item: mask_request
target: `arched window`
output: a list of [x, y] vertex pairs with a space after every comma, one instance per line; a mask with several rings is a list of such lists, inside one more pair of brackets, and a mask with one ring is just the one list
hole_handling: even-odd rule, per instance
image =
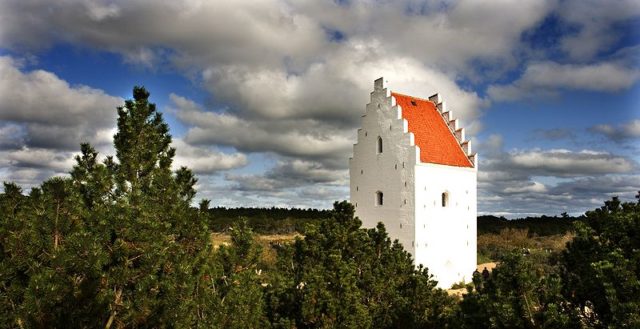
[[377, 153], [379, 154], [383, 153], [383, 142], [381, 137], [379, 136], [377, 140]]
[[383, 198], [383, 192], [379, 191], [377, 191], [375, 197], [376, 201], [376, 205], [378, 206], [382, 206], [384, 201]]
[[447, 207], [449, 202], [449, 196], [447, 192], [443, 192], [442, 195], [442, 207]]

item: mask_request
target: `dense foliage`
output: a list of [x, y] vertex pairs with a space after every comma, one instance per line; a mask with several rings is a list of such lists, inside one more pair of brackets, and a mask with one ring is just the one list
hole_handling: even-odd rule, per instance
[[[98, 162], [98, 153], [89, 145], [84, 143], [68, 178], [51, 178], [25, 195], [19, 186], [6, 182], [0, 198], [0, 328], [270, 328], [640, 328], [640, 204], [619, 202], [616, 198], [579, 219], [547, 218], [523, 233], [511, 224], [493, 220], [493, 239], [512, 239], [519, 246], [532, 236], [567, 232], [566, 223], [575, 224], [575, 235], [562, 252], [550, 249], [548, 257], [539, 258], [520, 247], [515, 250], [495, 249], [502, 261], [492, 274], [476, 275], [468, 293], [460, 300], [439, 289], [426, 268], [414, 268], [410, 254], [388, 236], [383, 225], [364, 230], [348, 202], [336, 202], [332, 211], [269, 209], [209, 209], [210, 201], [202, 200], [197, 208], [193, 205], [196, 178], [188, 168], [171, 169], [174, 154], [168, 129], [144, 88], [135, 87], [132, 96], [118, 111], [118, 130], [114, 138], [116, 155]], [[293, 243], [276, 245], [275, 260], [266, 265], [252, 229], [264, 232], [303, 232]], [[231, 233], [230, 245], [213, 246], [210, 235], [213, 228]], [[267, 212], [277, 214], [273, 224], [268, 222]]]
[[474, 289], [467, 294], [460, 305], [458, 327], [469, 328], [640, 328], [640, 196], [639, 192], [637, 203], [622, 203], [616, 198], [606, 202], [603, 207], [586, 213], [584, 219], [575, 222], [575, 236], [561, 253], [549, 258], [548, 263], [536, 261], [528, 254], [515, 251], [502, 259], [500, 264], [487, 279], [478, 275], [474, 279]]

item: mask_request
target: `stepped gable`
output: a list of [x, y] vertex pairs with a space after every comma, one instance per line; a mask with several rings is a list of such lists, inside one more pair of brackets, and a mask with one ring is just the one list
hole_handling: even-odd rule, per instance
[[[467, 155], [463, 147], [468, 148], [468, 141], [464, 141], [464, 131], [457, 128], [457, 121], [449, 117], [451, 113], [438, 108], [432, 101], [392, 92], [391, 94], [396, 100], [397, 105], [401, 107], [402, 116], [408, 123], [408, 130], [413, 133], [415, 138], [415, 143], [420, 149], [420, 161], [424, 163], [431, 163], [461, 167], [474, 167], [474, 155]], [[444, 107], [441, 103], [438, 106]]]

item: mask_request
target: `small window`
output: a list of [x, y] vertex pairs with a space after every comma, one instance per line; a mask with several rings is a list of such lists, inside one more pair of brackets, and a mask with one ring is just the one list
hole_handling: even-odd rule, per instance
[[383, 153], [383, 142], [381, 137], [379, 136], [377, 140], [377, 153], [379, 154]]
[[363, 170], [361, 170], [361, 176], [363, 174]]
[[442, 207], [447, 207], [449, 202], [449, 197], [447, 192], [443, 192], [445, 193], [442, 193]]
[[417, 104], [415, 100], [411, 100], [411, 104], [414, 106], [417, 106]]
[[366, 136], [367, 138], [368, 134], [365, 130], [365, 138]]
[[359, 186], [357, 186], [356, 189], [356, 191], [359, 191]]
[[383, 192], [379, 191], [377, 191], [376, 194], [375, 199], [376, 197], [376, 205], [378, 206], [382, 206], [384, 201], [383, 196]]

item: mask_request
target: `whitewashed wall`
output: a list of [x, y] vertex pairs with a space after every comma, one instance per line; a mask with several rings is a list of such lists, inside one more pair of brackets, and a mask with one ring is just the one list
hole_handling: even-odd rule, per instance
[[[434, 275], [440, 287], [447, 288], [454, 283], [462, 281], [469, 282], [473, 272], [476, 268], [477, 230], [477, 190], [476, 169], [441, 165], [420, 163], [416, 165], [416, 217], [415, 249], [414, 256], [416, 264], [422, 264], [428, 268], [430, 273]], [[448, 203], [446, 207], [442, 207], [442, 193], [448, 193]]]
[[[358, 142], [354, 146], [354, 156], [350, 161], [350, 187], [351, 203], [355, 206], [356, 214], [363, 222], [364, 227], [375, 227], [378, 222], [383, 222], [392, 239], [397, 239], [404, 245], [405, 249], [413, 254], [412, 244], [415, 235], [414, 228], [414, 174], [417, 151], [413, 141], [413, 134], [408, 132], [406, 120], [402, 119], [400, 108], [395, 103], [389, 92], [383, 85], [382, 80], [378, 79], [374, 84], [374, 91], [371, 95], [371, 101], [366, 107], [366, 112], [362, 119], [362, 129], [358, 129]], [[382, 206], [377, 206], [375, 196], [377, 191], [383, 192], [384, 202]], [[379, 135], [383, 140], [383, 150], [382, 154], [377, 154], [377, 139]]]
[[[438, 281], [438, 286], [444, 288], [462, 280], [469, 281], [476, 266], [476, 169], [419, 163], [419, 147], [415, 146], [413, 133], [408, 132], [408, 122], [402, 118], [401, 109], [385, 87], [382, 78], [375, 81], [371, 99], [362, 118], [362, 128], [358, 130], [357, 142], [354, 146], [354, 156], [349, 160], [351, 203], [355, 206], [356, 214], [363, 222], [363, 227], [375, 227], [378, 222], [383, 222], [391, 238], [399, 240], [407, 251], [413, 255], [416, 263], [425, 265]], [[442, 208], [441, 193], [447, 191], [449, 196], [449, 207]], [[376, 204], [376, 191], [384, 192], [384, 203], [381, 207]], [[377, 139], [379, 135], [383, 140], [383, 153], [377, 153]]]

